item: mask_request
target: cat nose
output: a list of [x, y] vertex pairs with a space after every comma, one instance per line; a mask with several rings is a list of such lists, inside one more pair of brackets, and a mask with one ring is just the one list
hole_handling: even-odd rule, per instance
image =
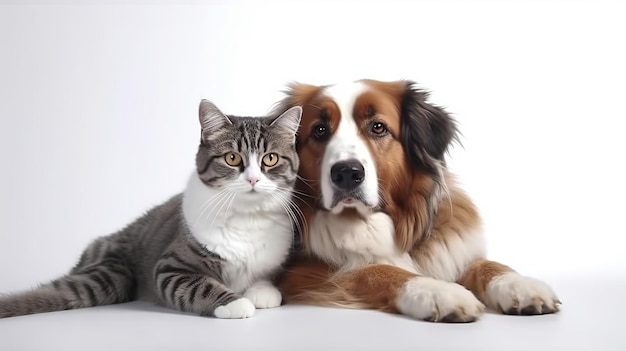
[[248, 181], [253, 187], [260, 179], [257, 177], [249, 177], [248, 180]]

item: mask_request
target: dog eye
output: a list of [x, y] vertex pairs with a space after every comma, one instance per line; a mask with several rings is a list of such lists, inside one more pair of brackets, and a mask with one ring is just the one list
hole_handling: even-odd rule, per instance
[[388, 131], [388, 130], [385, 124], [381, 122], [374, 122], [371, 126], [371, 133], [378, 136], [382, 136], [386, 134]]
[[329, 135], [329, 129], [326, 124], [321, 124], [314, 125], [312, 136], [313, 134], [314, 139], [319, 140], [317, 141], [322, 141], [327, 139]]

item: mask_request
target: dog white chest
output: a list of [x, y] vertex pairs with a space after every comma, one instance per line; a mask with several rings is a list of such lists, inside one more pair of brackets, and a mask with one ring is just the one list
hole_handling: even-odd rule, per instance
[[364, 218], [355, 216], [340, 216], [324, 211], [317, 211], [310, 228], [310, 241], [312, 250], [321, 258], [332, 264], [339, 266], [343, 270], [350, 270], [366, 264], [390, 264], [417, 273], [417, 268], [408, 253], [399, 251], [395, 243], [395, 232], [392, 219], [384, 213], [374, 213]]

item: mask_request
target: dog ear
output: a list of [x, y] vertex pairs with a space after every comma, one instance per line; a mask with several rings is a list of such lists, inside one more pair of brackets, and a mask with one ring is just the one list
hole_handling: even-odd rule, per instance
[[309, 103], [314, 97], [318, 95], [322, 88], [323, 87], [295, 82], [290, 82], [282, 92], [285, 95], [283, 99], [277, 102], [271, 109], [270, 115], [274, 115], [277, 116], [283, 113], [290, 108], [295, 106], [299, 106], [303, 107]]
[[[310, 103], [319, 95], [323, 87], [295, 82], [292, 82], [287, 85], [285, 90], [282, 91], [284, 95], [283, 99], [274, 104], [270, 111], [269, 115], [276, 117], [284, 113], [291, 108], [297, 106], [301, 106], [301, 122], [304, 117], [304, 113], [307, 109], [311, 109]], [[301, 133], [296, 133], [296, 150], [300, 150], [301, 144], [300, 138]]]
[[444, 162], [444, 155], [452, 141], [458, 139], [456, 123], [444, 109], [427, 102], [428, 93], [415, 87], [415, 83], [407, 80], [401, 104], [401, 139], [407, 154], [413, 166], [423, 166], [434, 171], [437, 167], [437, 163]]

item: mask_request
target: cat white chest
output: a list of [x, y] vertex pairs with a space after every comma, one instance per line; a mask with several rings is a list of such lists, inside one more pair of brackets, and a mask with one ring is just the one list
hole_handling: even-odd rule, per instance
[[222, 267], [222, 275], [225, 284], [237, 293], [241, 293], [254, 282], [260, 279], [264, 279], [281, 265], [286, 258], [292, 241], [292, 229], [288, 222], [289, 218], [285, 215], [277, 214], [255, 213], [253, 217], [249, 214], [240, 215], [233, 214], [217, 225], [210, 229], [195, 231], [194, 235], [206, 248], [222, 257], [226, 262]]
[[259, 203], [255, 209], [248, 198], [244, 204], [238, 204], [236, 197], [230, 206], [226, 206], [210, 211], [205, 204], [214, 196], [212, 191], [202, 184], [196, 187], [191, 180], [183, 199], [183, 213], [194, 237], [210, 251], [218, 255], [226, 261], [222, 266], [222, 276], [225, 285], [237, 293], [241, 293], [253, 283], [260, 279], [266, 279], [284, 262], [290, 249], [293, 237], [293, 230], [289, 216], [279, 203], [274, 203], [269, 200]]

